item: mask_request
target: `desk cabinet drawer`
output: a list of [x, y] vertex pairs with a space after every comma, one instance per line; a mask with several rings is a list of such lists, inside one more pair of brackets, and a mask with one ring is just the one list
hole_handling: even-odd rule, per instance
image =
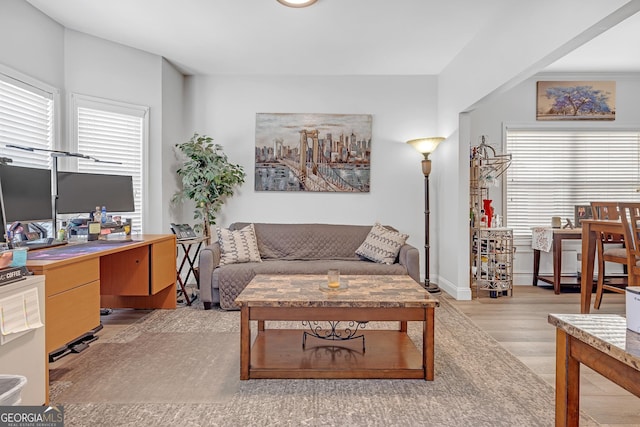
[[49, 353], [71, 342], [100, 324], [100, 301], [99, 294], [100, 282], [97, 280], [92, 282], [52, 296], [47, 298], [45, 315], [46, 319], [46, 351]]
[[99, 260], [95, 258], [66, 265], [49, 269], [45, 272], [46, 278], [45, 287], [47, 297], [70, 290], [77, 287], [100, 279], [100, 267]]
[[138, 247], [126, 251], [116, 253], [101, 257], [100, 262], [101, 295], [107, 295], [132, 296], [148, 296], [150, 292], [149, 252], [150, 250], [148, 246]]

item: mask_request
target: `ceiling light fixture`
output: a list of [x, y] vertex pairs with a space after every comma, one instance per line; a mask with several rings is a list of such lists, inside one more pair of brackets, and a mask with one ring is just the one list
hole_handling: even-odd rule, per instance
[[286, 6], [296, 8], [301, 8], [309, 6], [315, 3], [318, 0], [276, 0], [280, 3]]

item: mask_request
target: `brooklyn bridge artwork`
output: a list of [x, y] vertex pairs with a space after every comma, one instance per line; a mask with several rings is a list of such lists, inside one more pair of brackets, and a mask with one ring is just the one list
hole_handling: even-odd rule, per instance
[[257, 113], [256, 118], [255, 180], [255, 191], [303, 191], [326, 192], [370, 192], [370, 164], [372, 129], [372, 116], [363, 114], [300, 114], [278, 113]]

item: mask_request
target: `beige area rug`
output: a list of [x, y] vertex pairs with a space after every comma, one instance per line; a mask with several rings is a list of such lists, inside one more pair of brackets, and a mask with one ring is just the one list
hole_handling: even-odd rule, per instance
[[[158, 333], [150, 332], [137, 337], [128, 344], [108, 343], [94, 344], [96, 354], [88, 353], [73, 363], [71, 368], [52, 369], [49, 380], [58, 385], [58, 394], [54, 399], [60, 402], [95, 403], [173, 403], [177, 401], [187, 403], [206, 403], [228, 401], [238, 389], [239, 364], [239, 342], [237, 333]], [[224, 368], [224, 375], [220, 375], [220, 368]]]
[[[436, 313], [435, 381], [417, 380], [239, 380], [239, 312], [205, 311], [198, 307], [154, 311], [110, 340], [95, 344], [76, 358], [51, 372], [51, 401], [65, 407], [65, 426], [113, 425], [124, 426], [383, 426], [552, 426], [554, 422], [554, 390], [454, 307], [443, 299]], [[421, 332], [418, 324], [410, 324], [409, 336], [421, 348]], [[580, 426], [599, 425], [583, 415]], [[373, 326], [392, 327], [387, 324], [379, 324]]]

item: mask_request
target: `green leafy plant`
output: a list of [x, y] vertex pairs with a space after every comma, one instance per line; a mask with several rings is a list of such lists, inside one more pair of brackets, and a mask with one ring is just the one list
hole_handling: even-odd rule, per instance
[[210, 226], [215, 223], [216, 215], [227, 198], [232, 196], [236, 187], [244, 182], [245, 174], [242, 166], [230, 163], [220, 144], [214, 144], [211, 137], [194, 133], [193, 137], [187, 142], [176, 144], [177, 149], [181, 152], [184, 158], [184, 164], [176, 171], [182, 181], [182, 190], [175, 193], [172, 199], [174, 203], [188, 199], [195, 202], [194, 220], [201, 221], [193, 227], [198, 231], [202, 231], [205, 237], [210, 238]]

